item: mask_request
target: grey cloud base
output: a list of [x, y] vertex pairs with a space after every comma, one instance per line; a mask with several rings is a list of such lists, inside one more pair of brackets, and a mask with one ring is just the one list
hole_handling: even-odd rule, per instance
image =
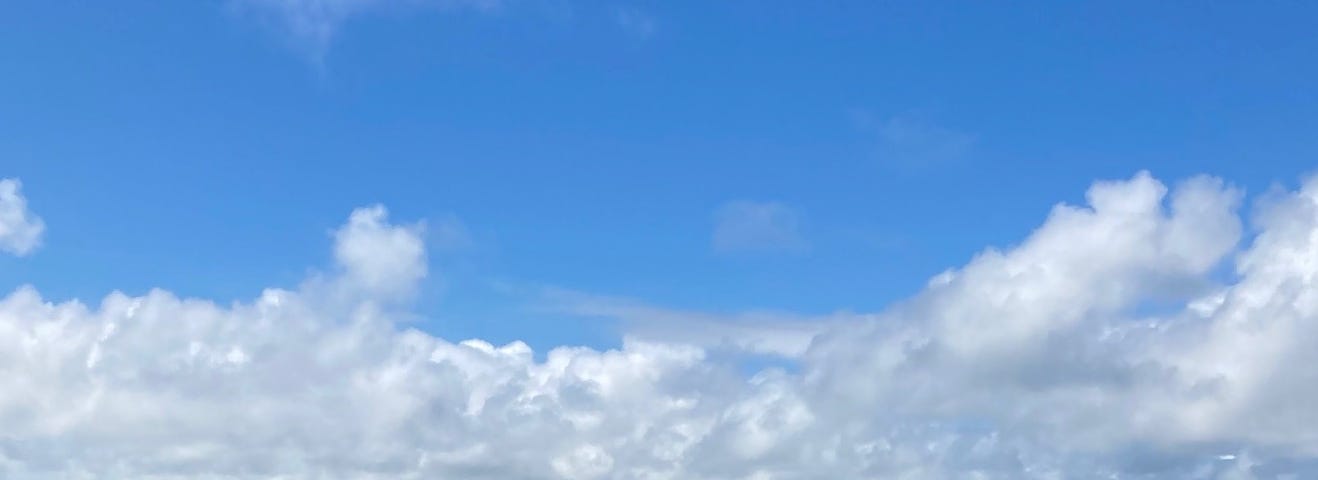
[[[270, 289], [250, 302], [226, 306], [156, 290], [140, 298], [114, 293], [92, 308], [77, 301], [50, 303], [25, 286], [0, 301], [0, 478], [65, 478], [857, 479], [1306, 478], [1318, 473], [1318, 347], [1318, 181], [1261, 206], [1251, 243], [1242, 248], [1241, 194], [1212, 178], [1192, 178], [1171, 191], [1145, 173], [1126, 181], [1097, 183], [1087, 194], [1088, 207], [1057, 205], [1043, 225], [1014, 249], [985, 251], [961, 268], [938, 275], [918, 296], [864, 320], [831, 325], [799, 352], [797, 371], [765, 370], [747, 378], [737, 367], [691, 343], [630, 338], [620, 350], [557, 347], [539, 361], [522, 342], [498, 347], [476, 340], [454, 343], [401, 324], [414, 283], [427, 274], [421, 227], [392, 225], [381, 207], [358, 210], [335, 236], [337, 270], [290, 290]], [[1234, 275], [1221, 275], [1223, 262], [1234, 265]]]

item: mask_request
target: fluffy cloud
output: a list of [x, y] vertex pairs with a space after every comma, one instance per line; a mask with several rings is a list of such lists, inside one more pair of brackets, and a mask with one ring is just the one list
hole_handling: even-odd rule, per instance
[[[1138, 478], [1308, 478], [1318, 472], [1318, 374], [1308, 367], [1318, 360], [1318, 212], [1318, 180], [1261, 207], [1252, 239], [1242, 248], [1241, 193], [1212, 178], [1193, 178], [1170, 189], [1145, 173], [1127, 180], [1094, 184], [1084, 206], [1058, 205], [1036, 231], [1010, 250], [987, 249], [964, 266], [933, 278], [924, 292], [881, 313], [829, 324], [804, 347], [791, 348], [799, 363], [789, 371], [770, 368], [748, 376], [695, 338], [629, 339], [617, 350], [562, 347], [537, 355], [520, 342], [497, 347], [475, 339], [456, 343], [407, 327], [406, 298], [426, 272], [421, 228], [390, 224], [382, 207], [357, 210], [335, 236], [336, 271], [293, 290], [270, 289], [249, 302], [227, 305], [155, 291], [136, 298], [114, 292], [96, 305], [47, 301], [28, 286], [0, 300], [0, 478], [335, 478], [794, 479], [837, 478], [985, 479]], [[635, 312], [633, 306], [607, 304], [603, 311]]]
[[43, 221], [28, 209], [26, 200], [21, 191], [21, 182], [15, 179], [0, 179], [0, 250], [18, 256], [25, 256], [35, 250], [40, 244], [45, 229]]
[[344, 285], [374, 296], [384, 296], [410, 293], [411, 287], [428, 274], [425, 246], [421, 238], [422, 228], [421, 224], [403, 227], [387, 224], [387, 212], [383, 206], [376, 206], [358, 209], [351, 214], [347, 223], [335, 233], [335, 258], [342, 268], [342, 278]]

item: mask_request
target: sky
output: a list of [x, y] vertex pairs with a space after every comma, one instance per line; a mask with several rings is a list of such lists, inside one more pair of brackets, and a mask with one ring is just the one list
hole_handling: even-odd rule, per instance
[[1310, 339], [1318, 332], [1318, 134], [1318, 5], [1181, 2], [584, 2], [576, 0], [257, 0], [62, 2], [17, 0], [0, 5], [0, 425], [0, 477], [15, 478], [1035, 479], [1098, 478], [1283, 479], [1318, 475], [1318, 407]]

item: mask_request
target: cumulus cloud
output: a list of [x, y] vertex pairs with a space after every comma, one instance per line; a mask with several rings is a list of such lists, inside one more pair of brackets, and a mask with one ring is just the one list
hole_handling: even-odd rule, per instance
[[21, 182], [16, 179], [0, 179], [0, 250], [18, 256], [24, 256], [31, 253], [40, 246], [45, 229], [44, 222], [28, 209], [27, 202], [21, 191]]
[[800, 251], [807, 248], [808, 244], [800, 232], [801, 224], [801, 215], [796, 209], [778, 202], [743, 201], [728, 202], [717, 209], [714, 215], [715, 223], [712, 239], [713, 248], [720, 252], [738, 252]]
[[[923, 292], [879, 314], [845, 319], [811, 334], [791, 372], [770, 367], [748, 376], [713, 354], [700, 339], [628, 337], [616, 351], [563, 346], [538, 355], [520, 341], [498, 347], [479, 340], [453, 342], [399, 323], [407, 307], [398, 298], [426, 274], [421, 228], [392, 224], [379, 206], [355, 211], [335, 236], [336, 273], [292, 290], [270, 288], [251, 301], [227, 305], [155, 291], [137, 298], [114, 292], [96, 304], [49, 301], [27, 286], [0, 300], [0, 478], [294, 478], [763, 479], [872, 478], [951, 479], [1176, 478], [1200, 479], [1309, 478], [1318, 472], [1318, 374], [1310, 366], [1318, 359], [1310, 340], [1318, 334], [1318, 179], [1262, 208], [1248, 241], [1239, 213], [1243, 194], [1219, 180], [1200, 176], [1169, 187], [1143, 172], [1127, 180], [1095, 183], [1082, 206], [1057, 205], [1039, 228], [1013, 248], [985, 250], [963, 266], [937, 275]], [[626, 314], [636, 305], [607, 303], [594, 311]], [[1145, 309], [1153, 301], [1182, 307]], [[1234, 265], [1234, 275], [1220, 275], [1222, 264]]]
[[335, 243], [334, 253], [336, 260], [343, 270], [342, 277], [344, 285], [375, 295], [385, 295], [393, 293], [405, 294], [410, 292], [412, 286], [427, 275], [426, 251], [421, 235], [423, 228], [420, 224], [408, 226], [395, 226], [387, 223], [387, 211], [382, 205], [354, 210], [345, 225], [334, 233]]

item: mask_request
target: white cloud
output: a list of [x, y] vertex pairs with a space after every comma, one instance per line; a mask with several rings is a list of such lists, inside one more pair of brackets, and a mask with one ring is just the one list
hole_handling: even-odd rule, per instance
[[416, 9], [449, 10], [464, 9], [491, 10], [500, 6], [502, 0], [229, 0], [230, 5], [243, 12], [253, 14], [270, 21], [290, 35], [293, 40], [315, 57], [323, 56], [341, 26], [351, 18], [372, 11], [396, 9]]
[[356, 209], [350, 216], [348, 223], [334, 233], [335, 243], [335, 258], [343, 270], [344, 285], [375, 295], [410, 293], [411, 287], [427, 275], [426, 251], [421, 236], [423, 225], [397, 226], [387, 224], [387, 212], [383, 206], [377, 205], [372, 207]]
[[[1169, 189], [1145, 173], [1126, 181], [1097, 183], [1084, 206], [1058, 205], [1036, 231], [1014, 248], [986, 251], [934, 280], [924, 292], [878, 315], [829, 324], [802, 348], [793, 373], [768, 368], [748, 378], [707, 350], [695, 321], [684, 338], [628, 340], [616, 351], [561, 346], [539, 358], [520, 341], [499, 347], [477, 340], [453, 343], [395, 321], [408, 315], [397, 299], [425, 275], [420, 228], [389, 224], [381, 207], [357, 210], [335, 236], [338, 273], [293, 290], [269, 289], [254, 300], [226, 306], [158, 291], [136, 298], [114, 292], [96, 305], [49, 301], [27, 286], [0, 300], [0, 478], [427, 478], [790, 479], [843, 478], [991, 479], [1131, 478], [1308, 478], [1318, 472], [1318, 376], [1311, 339], [1318, 335], [1318, 179], [1264, 209], [1252, 241], [1241, 249], [1240, 193], [1211, 178], [1195, 178]], [[1141, 307], [1150, 300], [1181, 303], [1184, 309], [1154, 316]], [[622, 315], [639, 311], [632, 303], [603, 302], [591, 311]], [[1216, 264], [1234, 260], [1237, 275], [1226, 284], [1214, 283]]]
[[28, 209], [27, 202], [21, 191], [21, 182], [16, 179], [0, 179], [0, 250], [18, 256], [24, 256], [31, 253], [40, 246], [45, 229], [44, 222]]
[[715, 224], [712, 239], [712, 246], [716, 251], [725, 252], [747, 251], [751, 252], [798, 251], [808, 248], [808, 244], [800, 232], [801, 224], [801, 216], [797, 210], [782, 203], [774, 202], [732, 201], [721, 206], [714, 214]]

